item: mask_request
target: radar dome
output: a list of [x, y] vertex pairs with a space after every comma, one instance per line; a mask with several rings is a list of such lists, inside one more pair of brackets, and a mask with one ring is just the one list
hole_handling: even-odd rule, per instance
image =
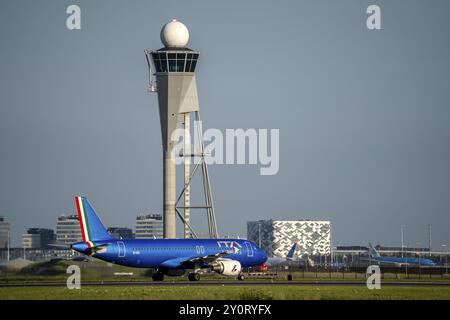
[[167, 47], [185, 47], [189, 40], [189, 32], [187, 28], [184, 24], [180, 22], [175, 19], [164, 25], [161, 31], [160, 37], [163, 44]]

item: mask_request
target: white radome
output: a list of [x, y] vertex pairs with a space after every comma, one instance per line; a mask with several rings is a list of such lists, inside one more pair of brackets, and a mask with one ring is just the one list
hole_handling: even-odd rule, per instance
[[188, 44], [189, 38], [189, 32], [187, 28], [184, 24], [174, 18], [173, 20], [164, 25], [161, 31], [160, 37], [163, 44], [167, 47], [184, 47]]

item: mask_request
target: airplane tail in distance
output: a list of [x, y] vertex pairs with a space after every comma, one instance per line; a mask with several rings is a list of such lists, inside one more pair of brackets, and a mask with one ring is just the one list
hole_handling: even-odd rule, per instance
[[371, 243], [369, 241], [369, 253], [371, 257], [380, 257], [380, 255], [377, 250], [373, 247]]
[[287, 255], [287, 259], [293, 259], [296, 249], [297, 245], [297, 243], [294, 243], [290, 250], [289, 251]]
[[86, 197], [76, 196], [75, 198], [81, 230], [83, 241], [86, 242], [92, 246], [95, 246], [94, 241], [105, 240], [113, 240], [114, 238], [109, 234], [92, 207]]

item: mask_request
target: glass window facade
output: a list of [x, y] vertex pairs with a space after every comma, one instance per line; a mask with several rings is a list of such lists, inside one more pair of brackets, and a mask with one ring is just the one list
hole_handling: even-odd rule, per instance
[[194, 72], [197, 62], [199, 54], [197, 53], [188, 53], [184, 52], [180, 53], [168, 52], [152, 52], [152, 58], [155, 66], [156, 72]]

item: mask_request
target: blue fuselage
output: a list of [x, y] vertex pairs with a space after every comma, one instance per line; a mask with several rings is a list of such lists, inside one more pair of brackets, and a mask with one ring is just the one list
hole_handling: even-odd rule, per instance
[[[99, 259], [121, 265], [133, 267], [146, 268], [189, 269], [200, 267], [207, 267], [203, 264], [185, 262], [200, 256], [204, 257], [217, 254], [221, 252], [229, 252], [224, 258], [239, 261], [243, 267], [255, 266], [263, 264], [267, 259], [266, 254], [252, 242], [247, 240], [233, 239], [138, 239], [133, 240], [119, 240], [95, 241], [95, 246], [106, 245], [101, 249], [92, 255]], [[89, 254], [88, 244], [84, 242], [80, 242], [72, 245], [72, 248], [80, 253]]]
[[435, 266], [436, 264], [435, 262], [429, 259], [421, 258], [412, 258], [392, 257], [381, 256], [377, 257], [371, 258], [381, 263], [400, 264], [416, 265], [421, 266]]

